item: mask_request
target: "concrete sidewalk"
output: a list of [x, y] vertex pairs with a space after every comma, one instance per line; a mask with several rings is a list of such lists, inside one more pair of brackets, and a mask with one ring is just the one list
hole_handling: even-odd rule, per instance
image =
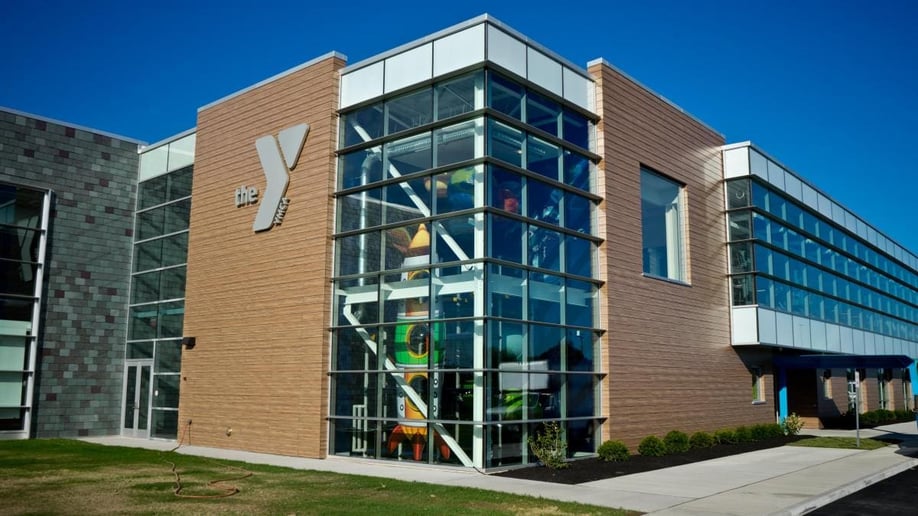
[[[463, 468], [331, 457], [324, 459], [308, 459], [183, 445], [177, 453], [304, 469], [363, 475], [437, 484], [478, 488], [607, 507], [624, 508], [658, 515], [803, 514], [918, 464], [918, 433], [914, 421], [860, 431], [863, 438], [885, 435], [903, 440], [902, 444], [872, 451], [795, 447], [787, 446], [726, 457], [677, 467], [574, 485], [555, 484], [486, 475]], [[114, 437], [83, 438], [95, 443], [171, 450], [176, 443]], [[812, 435], [837, 435], [854, 436], [854, 431], [815, 431], [803, 432]]]

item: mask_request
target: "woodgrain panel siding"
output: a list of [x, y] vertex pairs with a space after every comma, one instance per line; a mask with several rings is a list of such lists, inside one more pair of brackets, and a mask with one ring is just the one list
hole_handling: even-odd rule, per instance
[[[603, 391], [603, 414], [608, 416], [602, 438], [620, 439], [632, 446], [650, 433], [661, 436], [673, 428], [687, 432], [774, 421], [773, 385], [769, 352], [754, 351], [744, 358], [731, 346], [720, 148], [723, 138], [605, 64], [596, 64], [588, 70], [597, 82], [597, 107], [602, 118], [597, 129], [602, 158], [598, 182], [599, 192], [606, 198], [600, 205], [599, 225], [603, 239], [601, 264], [605, 282], [601, 312], [606, 333], [603, 369], [609, 372]], [[640, 173], [642, 165], [685, 184], [684, 238], [688, 286], [642, 276]], [[752, 404], [749, 367], [761, 367], [765, 376], [765, 403]]]
[[[307, 457], [326, 456], [329, 342], [330, 287], [334, 182], [338, 88], [338, 71], [345, 62], [331, 57], [199, 112], [189, 246], [184, 335], [196, 337], [196, 347], [183, 351], [180, 422], [192, 421], [186, 440], [192, 444]], [[282, 224], [257, 234], [251, 229], [259, 205], [235, 207], [235, 188], [254, 185], [262, 196], [266, 185], [254, 141], [299, 123], [309, 123], [310, 129], [302, 154], [291, 174], [286, 197], [291, 200]]]

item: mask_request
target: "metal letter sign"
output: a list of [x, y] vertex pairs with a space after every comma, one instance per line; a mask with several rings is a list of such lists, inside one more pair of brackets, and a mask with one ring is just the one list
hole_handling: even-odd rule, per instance
[[296, 165], [309, 131], [309, 125], [304, 123], [282, 130], [277, 136], [267, 135], [260, 138], [256, 141], [256, 147], [266, 179], [266, 185], [253, 226], [255, 232], [271, 229], [275, 225], [281, 224], [290, 200], [284, 197], [289, 181], [289, 173]]

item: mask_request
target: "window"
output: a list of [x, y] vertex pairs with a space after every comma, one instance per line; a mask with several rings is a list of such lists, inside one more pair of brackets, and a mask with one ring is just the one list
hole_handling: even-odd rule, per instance
[[686, 277], [684, 265], [682, 215], [682, 185], [643, 168], [641, 174], [642, 247], [643, 253], [643, 273], [650, 275], [685, 282]]
[[891, 379], [891, 374], [888, 374], [887, 370], [880, 368], [877, 371], [878, 397], [879, 409], [889, 410], [892, 405], [890, 398], [891, 391], [890, 391], [889, 387]]
[[764, 377], [762, 373], [762, 369], [759, 367], [754, 367], [750, 369], [751, 374], [752, 396], [752, 403], [761, 403], [765, 401], [764, 392]]

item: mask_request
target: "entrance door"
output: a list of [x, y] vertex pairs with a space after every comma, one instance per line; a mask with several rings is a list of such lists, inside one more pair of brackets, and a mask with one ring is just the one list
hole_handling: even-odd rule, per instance
[[124, 397], [122, 435], [130, 437], [149, 438], [150, 432], [149, 428], [151, 391], [152, 360], [128, 360], [125, 364]]
[[818, 381], [816, 371], [812, 369], [789, 369], [787, 373], [788, 407], [788, 413], [796, 413], [805, 424], [805, 428], [816, 429], [821, 428], [818, 409], [817, 386]]

